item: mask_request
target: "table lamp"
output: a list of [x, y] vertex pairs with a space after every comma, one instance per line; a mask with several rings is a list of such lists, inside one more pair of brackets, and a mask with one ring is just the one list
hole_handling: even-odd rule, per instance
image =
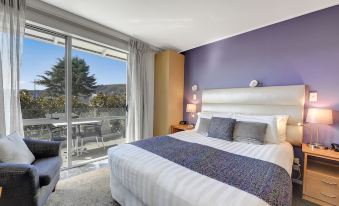
[[190, 113], [189, 116], [189, 120], [188, 125], [189, 127], [193, 127], [193, 125], [191, 123], [191, 117], [194, 117], [194, 113], [196, 112], [196, 104], [187, 104], [186, 111], [186, 112]]
[[328, 109], [316, 108], [309, 108], [308, 111], [307, 115], [306, 122], [310, 123], [315, 124], [317, 125], [316, 136], [316, 142], [314, 143], [312, 143], [312, 129], [310, 129], [311, 134], [311, 139], [309, 145], [310, 147], [319, 148], [325, 148], [319, 144], [319, 124], [325, 124], [330, 125], [328, 124], [333, 124], [333, 117], [332, 110]]

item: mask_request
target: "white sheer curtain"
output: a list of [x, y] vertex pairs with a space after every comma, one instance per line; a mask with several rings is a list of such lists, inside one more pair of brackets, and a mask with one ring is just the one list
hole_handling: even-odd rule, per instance
[[19, 78], [23, 43], [23, 39], [25, 26], [25, 12], [26, 0], [0, 0], [0, 135], [7, 135], [11, 133], [16, 132], [23, 136], [23, 129], [21, 109], [20, 105], [19, 86]]
[[130, 142], [142, 139], [153, 136], [153, 115], [154, 93], [154, 51], [146, 44], [136, 40], [131, 40], [129, 44], [128, 70], [127, 93], [128, 112], [127, 135], [127, 141]]

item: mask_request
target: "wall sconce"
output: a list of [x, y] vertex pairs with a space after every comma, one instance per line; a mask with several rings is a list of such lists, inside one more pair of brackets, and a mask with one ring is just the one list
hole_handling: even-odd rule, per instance
[[310, 92], [309, 95], [309, 102], [317, 102], [318, 100], [318, 96], [317, 92]]
[[192, 87], [193, 95], [193, 100], [197, 100], [196, 90], [197, 91], [198, 90], [198, 86], [197, 85], [193, 85]]
[[255, 87], [258, 87], [260, 84], [261, 83], [257, 80], [253, 80], [249, 83], [249, 87], [253, 87], [251, 88]]

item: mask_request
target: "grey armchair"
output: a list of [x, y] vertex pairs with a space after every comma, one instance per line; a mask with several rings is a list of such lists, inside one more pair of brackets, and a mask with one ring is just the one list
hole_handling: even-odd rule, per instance
[[0, 200], [0, 205], [9, 206], [41, 206], [45, 204], [50, 194], [54, 191], [60, 176], [60, 169], [62, 162], [60, 155], [60, 142], [25, 139], [23, 140], [34, 155], [36, 160], [31, 164], [22, 164], [0, 163], [0, 185], [2, 188], [2, 194]]

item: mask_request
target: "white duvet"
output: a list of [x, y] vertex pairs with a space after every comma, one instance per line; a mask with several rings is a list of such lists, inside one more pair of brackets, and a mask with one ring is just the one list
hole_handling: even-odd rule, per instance
[[[222, 206], [229, 205], [233, 206], [254, 205], [269, 205], [261, 199], [251, 194], [188, 169], [152, 153], [135, 146], [128, 144], [124, 144], [109, 149], [108, 154], [111, 173], [111, 190], [113, 198], [124, 206], [148, 205], [153, 206], [206, 206], [211, 205]], [[270, 162], [279, 165], [291, 175], [293, 160], [293, 150], [291, 145], [287, 142], [276, 145], [272, 144], [266, 145], [257, 145], [242, 143], [230, 142], [214, 138], [207, 137], [193, 131], [186, 131], [168, 135], [174, 138], [184, 141], [198, 143], [236, 154], [250, 157]]]

